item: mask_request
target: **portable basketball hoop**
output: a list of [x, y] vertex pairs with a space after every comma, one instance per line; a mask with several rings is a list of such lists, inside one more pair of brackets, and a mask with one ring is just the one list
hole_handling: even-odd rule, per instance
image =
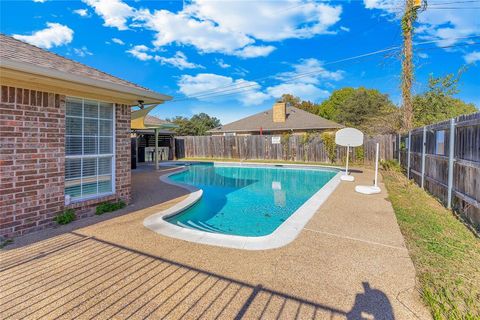
[[336, 132], [335, 139], [335, 143], [339, 145], [347, 147], [346, 165], [345, 170], [345, 174], [340, 177], [342, 181], [353, 181], [356, 179], [351, 175], [350, 175], [348, 171], [349, 157], [349, 147], [357, 147], [363, 145], [363, 134], [360, 130], [353, 128], [345, 128]]

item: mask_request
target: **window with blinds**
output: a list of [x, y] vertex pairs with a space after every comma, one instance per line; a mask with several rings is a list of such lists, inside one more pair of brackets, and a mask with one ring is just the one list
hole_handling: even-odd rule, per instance
[[65, 173], [65, 194], [70, 196], [72, 200], [79, 200], [91, 198], [113, 193], [114, 189], [113, 179], [114, 165], [114, 104], [69, 97], [66, 102], [66, 125], [65, 150], [66, 154]]

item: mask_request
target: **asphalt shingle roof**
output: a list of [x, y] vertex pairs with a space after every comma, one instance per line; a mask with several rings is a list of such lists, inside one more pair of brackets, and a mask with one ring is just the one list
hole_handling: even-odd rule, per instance
[[316, 115], [297, 108], [296, 107], [288, 106], [286, 110], [287, 117], [285, 122], [273, 122], [273, 110], [271, 109], [256, 114], [236, 121], [207, 131], [211, 133], [230, 132], [242, 132], [259, 131], [261, 127], [263, 131], [275, 131], [298, 130], [332, 129], [343, 128], [341, 124], [328, 120]]
[[170, 122], [159, 118], [151, 115], [146, 115], [144, 121], [145, 125], [165, 125], [165, 124], [169, 125], [173, 125], [174, 124]]
[[8, 60], [25, 63], [51, 69], [65, 72], [84, 77], [126, 86], [152, 92], [150, 90], [128, 81], [124, 80], [88, 66], [32, 45], [21, 41], [0, 33], [0, 60]]

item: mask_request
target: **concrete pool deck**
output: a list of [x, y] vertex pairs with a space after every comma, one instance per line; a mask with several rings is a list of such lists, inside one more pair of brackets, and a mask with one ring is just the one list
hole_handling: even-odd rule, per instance
[[134, 203], [121, 211], [78, 221], [70, 225], [15, 239], [15, 243], [0, 253], [0, 313], [4, 319], [33, 318], [120, 319], [125, 318], [220, 319], [271, 319], [276, 318], [293, 319], [429, 319], [430, 315], [415, 289], [415, 271], [402, 237], [392, 208], [383, 185], [381, 194], [369, 196], [356, 194], [353, 187], [357, 184], [371, 184], [372, 174], [368, 169], [363, 173], [354, 173], [356, 183], [342, 182], [312, 218], [293, 242], [281, 248], [261, 251], [248, 251], [203, 245], [166, 237], [153, 232], [143, 226], [144, 218], [179, 202], [187, 196], [186, 189], [162, 183], [159, 179], [160, 174], [144, 167], [135, 172], [132, 179]]

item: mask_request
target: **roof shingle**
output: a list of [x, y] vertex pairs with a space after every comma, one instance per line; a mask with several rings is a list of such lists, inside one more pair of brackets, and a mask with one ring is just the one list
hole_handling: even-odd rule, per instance
[[286, 110], [286, 122], [273, 122], [272, 109], [258, 113], [253, 115], [236, 121], [213, 129], [208, 131], [210, 133], [237, 132], [253, 132], [260, 131], [260, 127], [264, 131], [276, 131], [299, 130], [334, 129], [343, 128], [343, 125], [337, 123], [323, 118], [314, 114], [305, 111], [289, 105]]
[[0, 60], [9, 60], [17, 62], [25, 63], [42, 67], [65, 72], [80, 76], [97, 80], [104, 81], [133, 88], [139, 89], [152, 92], [150, 90], [128, 81], [124, 80], [88, 66], [40, 48], [21, 41], [0, 33]]

